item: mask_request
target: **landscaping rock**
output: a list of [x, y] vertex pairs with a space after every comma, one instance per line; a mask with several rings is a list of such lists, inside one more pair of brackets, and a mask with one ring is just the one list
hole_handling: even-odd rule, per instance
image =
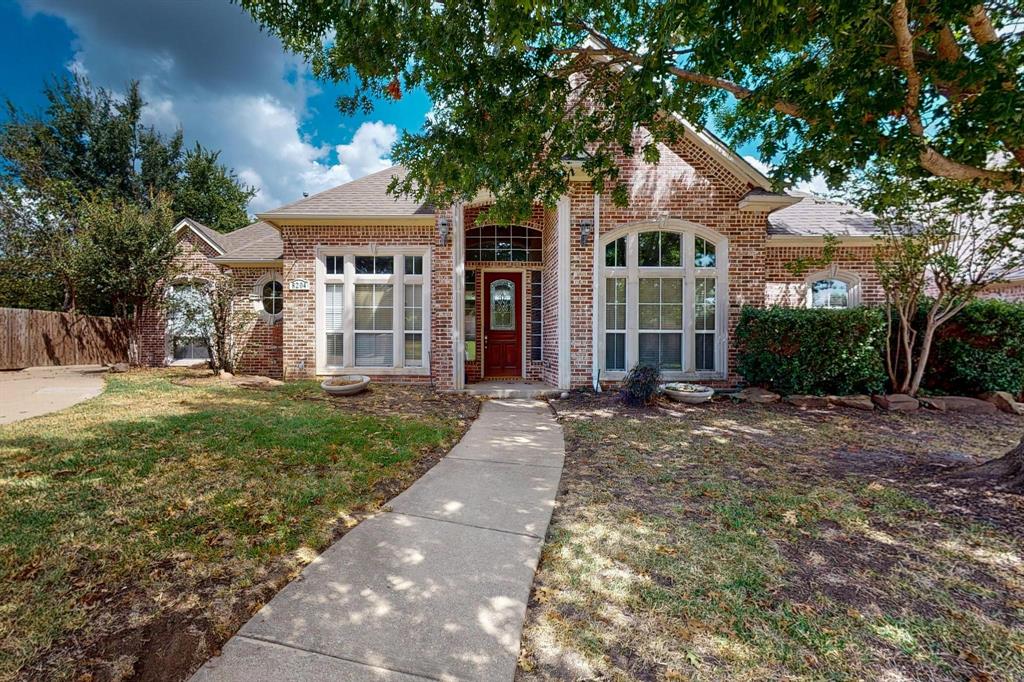
[[123, 362], [119, 362], [113, 364], [109, 366], [109, 371], [113, 373], [124, 373], [129, 371], [130, 367], [128, 363]]
[[234, 383], [238, 386], [250, 388], [269, 388], [283, 385], [284, 382], [263, 376], [255, 375], [236, 378]]
[[909, 412], [916, 411], [919, 407], [919, 401], [912, 397], [906, 394], [890, 394], [888, 395], [876, 395], [872, 396], [872, 400], [877, 406], [886, 411], [903, 412]]
[[850, 395], [848, 396], [829, 396], [829, 402], [837, 406], [866, 411], [873, 411], [875, 406], [870, 396], [864, 395]]
[[929, 409], [937, 411], [944, 412], [947, 410], [946, 406], [945, 399], [941, 397], [922, 397], [920, 400], [921, 405]]
[[943, 398], [946, 411], [973, 414], [989, 414], [996, 413], [998, 409], [995, 404], [975, 398], [959, 396], [946, 396]]
[[980, 398], [995, 405], [1000, 410], [1007, 413], [1020, 415], [1024, 415], [1024, 403], [1015, 401], [1014, 396], [1008, 392], [1002, 391], [983, 393]]
[[828, 398], [821, 396], [793, 394], [786, 397], [785, 401], [790, 404], [804, 409], [811, 408], [823, 408], [828, 407], [829, 402]]
[[780, 399], [780, 395], [759, 387], [750, 387], [742, 389], [735, 395], [740, 401], [763, 404], [778, 402]]

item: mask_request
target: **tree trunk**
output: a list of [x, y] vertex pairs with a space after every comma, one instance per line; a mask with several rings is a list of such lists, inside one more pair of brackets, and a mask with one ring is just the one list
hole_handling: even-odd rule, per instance
[[949, 476], [951, 480], [969, 484], [982, 484], [1002, 490], [1019, 494], [1024, 494], [1024, 436], [1021, 442], [1014, 448], [1001, 457], [981, 464], [955, 470]]
[[937, 326], [931, 316], [929, 316], [926, 329], [922, 340], [916, 367], [911, 380], [908, 393], [909, 395], [916, 396], [920, 388], [930, 355], [931, 348]]

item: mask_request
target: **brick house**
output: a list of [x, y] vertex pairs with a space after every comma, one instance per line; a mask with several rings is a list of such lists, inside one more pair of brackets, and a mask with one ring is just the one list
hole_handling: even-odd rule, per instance
[[[671, 146], [662, 143], [659, 164], [623, 158], [621, 175], [631, 191], [628, 206], [619, 207], [595, 192], [579, 168], [573, 166], [569, 191], [552, 207], [535, 205], [529, 218], [514, 226], [487, 223], [488, 196], [442, 209], [386, 194], [390, 180], [406, 171], [397, 166], [260, 214], [259, 222], [224, 235], [188, 219], [179, 225], [184, 258], [200, 280], [204, 268], [232, 268], [252, 286], [243, 303], [261, 311], [243, 362], [245, 370], [289, 378], [362, 373], [378, 379], [430, 382], [440, 389], [458, 389], [484, 379], [534, 380], [563, 389], [619, 380], [639, 360], [660, 364], [665, 376], [724, 386], [736, 384], [735, 348], [730, 342], [742, 306], [774, 304], [837, 307], [881, 303], [882, 295], [872, 260], [874, 226], [871, 217], [814, 196], [773, 193], [768, 179], [707, 131], [688, 127], [684, 136]], [[186, 339], [168, 339], [165, 321], [153, 317], [145, 348], [147, 361], [156, 366], [201, 353]], [[835, 234], [841, 242], [832, 265], [798, 277], [785, 268], [787, 261], [821, 256], [825, 234]]]
[[999, 281], [991, 284], [980, 294], [979, 298], [992, 299], [998, 299], [1010, 302], [1024, 302], [1024, 266], [1002, 272]]

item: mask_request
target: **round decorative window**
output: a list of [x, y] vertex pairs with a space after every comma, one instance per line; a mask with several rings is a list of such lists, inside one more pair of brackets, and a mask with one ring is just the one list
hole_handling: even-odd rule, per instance
[[276, 315], [280, 314], [283, 308], [283, 287], [282, 283], [276, 280], [270, 280], [263, 285], [261, 299], [264, 312], [270, 315]]

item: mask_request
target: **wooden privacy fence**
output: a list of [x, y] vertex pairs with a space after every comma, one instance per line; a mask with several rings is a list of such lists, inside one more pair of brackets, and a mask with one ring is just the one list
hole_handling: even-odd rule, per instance
[[24, 367], [122, 362], [127, 360], [127, 344], [123, 334], [118, 330], [114, 318], [25, 309], [0, 308], [0, 369], [20, 369]]

